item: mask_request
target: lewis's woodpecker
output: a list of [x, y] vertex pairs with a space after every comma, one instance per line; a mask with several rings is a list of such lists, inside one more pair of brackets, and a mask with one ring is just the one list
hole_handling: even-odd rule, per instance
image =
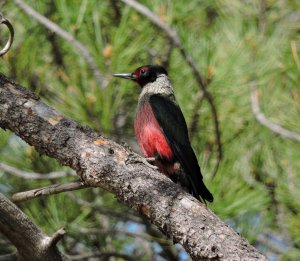
[[142, 89], [139, 99], [134, 126], [136, 135], [141, 151], [146, 158], [154, 158], [154, 163], [159, 169], [163, 173], [169, 177], [175, 182], [179, 182], [195, 197], [199, 200], [213, 202], [213, 197], [203, 182], [203, 178], [201, 172], [196, 156], [191, 146], [189, 139], [187, 125], [181, 110], [175, 99], [173, 88], [169, 80], [167, 72], [163, 67], [156, 65], [147, 65], [137, 68], [133, 73], [128, 73], [114, 74], [114, 76], [132, 80], [138, 83]]

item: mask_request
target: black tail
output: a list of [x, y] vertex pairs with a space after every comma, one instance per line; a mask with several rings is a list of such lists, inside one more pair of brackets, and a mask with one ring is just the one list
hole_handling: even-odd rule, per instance
[[213, 202], [213, 196], [207, 188], [203, 182], [202, 179], [197, 179], [197, 186], [193, 181], [191, 175], [187, 175], [183, 169], [182, 169], [170, 176], [171, 180], [176, 183], [180, 183], [181, 186], [188, 192], [201, 202], [206, 203], [206, 201]]
[[189, 188], [190, 192], [193, 196], [199, 200], [204, 202], [204, 204], [206, 200], [210, 202], [213, 202], [214, 199], [213, 196], [207, 188], [202, 180], [200, 181], [198, 181], [197, 185], [193, 182], [190, 175], [187, 175], [190, 184]]

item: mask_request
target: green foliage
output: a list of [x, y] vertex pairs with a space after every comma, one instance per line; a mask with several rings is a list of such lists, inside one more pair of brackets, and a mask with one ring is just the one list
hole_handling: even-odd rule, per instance
[[[140, 1], [157, 13], [161, 18], [178, 31], [185, 48], [195, 61], [204, 78], [212, 78], [208, 88], [215, 100], [221, 128], [224, 156], [215, 179], [211, 176], [217, 160], [215, 136], [210, 108], [205, 99], [199, 111], [198, 128], [192, 140], [208, 186], [216, 197], [210, 208], [252, 242], [258, 244], [257, 236], [264, 233], [277, 234], [291, 247], [286, 253], [271, 249], [281, 259], [291, 260], [300, 255], [300, 142], [283, 139], [261, 125], [256, 121], [251, 109], [250, 87], [253, 83], [258, 89], [261, 110], [270, 120], [288, 129], [300, 132], [300, 73], [299, 12], [300, 4], [296, 1], [196, 1]], [[28, 1], [27, 3], [69, 32], [85, 45], [94, 57], [107, 86], [98, 86], [90, 69], [80, 54], [68, 42], [53, 34], [24, 13], [10, 1], [6, 1], [1, 10], [15, 27], [15, 40], [13, 47], [0, 63], [0, 71], [33, 90], [51, 106], [79, 122], [101, 132], [110, 138], [131, 143], [134, 135], [132, 125], [139, 89], [132, 83], [112, 78], [111, 74], [117, 72], [129, 72], [143, 64], [163, 62], [169, 43], [164, 33], [152, 25], [150, 21], [125, 5], [116, 2], [122, 16], [118, 16], [111, 1], [61, 1]], [[65, 225], [70, 230], [73, 238], [79, 238], [77, 227], [103, 227], [98, 215], [88, 207], [80, 207], [64, 194], [20, 204], [23, 210], [48, 234]], [[55, 161], [39, 154], [8, 131], [0, 130], [0, 160], [21, 169], [42, 173], [50, 172], [61, 168]], [[199, 89], [191, 70], [181, 56], [178, 50], [174, 49], [169, 58], [169, 74], [174, 86], [177, 98], [189, 125], [194, 114], [196, 94]], [[82, 235], [82, 242], [88, 250], [109, 250], [111, 246], [119, 251], [143, 254], [134, 238], [114, 235], [107, 241], [100, 234], [94, 237], [90, 235]], [[0, 171], [1, 189], [9, 194], [51, 184], [49, 181], [25, 181]], [[111, 194], [99, 190], [75, 192], [77, 196], [91, 203], [95, 202], [105, 208], [126, 212], [131, 212], [115, 200]], [[121, 221], [110, 217], [109, 228], [115, 228]], [[63, 245], [70, 252], [75, 243], [71, 239]], [[144, 260], [152, 259], [146, 256]]]

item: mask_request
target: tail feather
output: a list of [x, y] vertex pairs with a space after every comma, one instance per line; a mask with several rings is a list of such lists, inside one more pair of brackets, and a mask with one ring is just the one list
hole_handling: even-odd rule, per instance
[[192, 180], [191, 176], [190, 175], [186, 175], [188, 178], [190, 184], [190, 188], [191, 192], [190, 193], [196, 198], [201, 201], [204, 201], [204, 204], [206, 200], [210, 202], [213, 202], [213, 196], [207, 188], [202, 180], [200, 182], [199, 180], [196, 187], [196, 185]]
[[173, 174], [169, 176], [173, 182], [178, 183], [188, 192], [194, 196], [195, 198], [204, 203], [206, 203], [206, 201], [211, 202], [213, 202], [213, 196], [207, 188], [202, 180], [199, 179], [197, 185], [194, 183], [191, 176], [186, 174], [182, 168], [180, 170]]

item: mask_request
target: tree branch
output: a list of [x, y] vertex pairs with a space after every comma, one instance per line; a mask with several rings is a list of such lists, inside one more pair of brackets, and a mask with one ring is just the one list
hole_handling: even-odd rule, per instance
[[182, 244], [191, 257], [197, 260], [202, 259], [237, 260], [266, 260], [266, 258], [262, 255], [244, 239], [230, 228], [205, 206], [157, 171], [142, 163], [131, 159], [131, 153], [120, 145], [106, 138], [86, 127], [82, 126], [58, 112], [41, 101], [36, 95], [0, 74], [0, 126], [11, 130], [36, 149], [40, 153], [45, 154], [58, 160], [61, 164], [70, 166], [80, 175], [83, 182], [90, 186], [103, 188], [115, 194], [120, 201], [143, 214], [174, 242]]
[[283, 137], [284, 138], [292, 139], [293, 140], [300, 141], [300, 134], [297, 133], [286, 129], [279, 125], [272, 122], [262, 113], [260, 109], [259, 104], [256, 87], [253, 84], [251, 87], [251, 99], [252, 111], [255, 116], [256, 120], [261, 124], [269, 129], [273, 132]]
[[[52, 240], [53, 237], [49, 237], [42, 233], [40, 229], [32, 223], [30, 219], [15, 205], [0, 193], [0, 232], [4, 234], [12, 243], [17, 248], [18, 252], [18, 260], [30, 260], [34, 261], [43, 260], [47, 261], [58, 260], [62, 260], [66, 261], [71, 259], [60, 253], [56, 246], [57, 240]], [[9, 260], [14, 260], [15, 253], [6, 257], [13, 258]], [[55, 236], [54, 238], [59, 239]]]
[[38, 197], [43, 196], [61, 193], [63, 192], [76, 190], [86, 188], [87, 186], [81, 181], [72, 181], [74, 182], [70, 182], [61, 184], [55, 184], [50, 186], [27, 191], [14, 194], [12, 197], [13, 202], [20, 202]]

